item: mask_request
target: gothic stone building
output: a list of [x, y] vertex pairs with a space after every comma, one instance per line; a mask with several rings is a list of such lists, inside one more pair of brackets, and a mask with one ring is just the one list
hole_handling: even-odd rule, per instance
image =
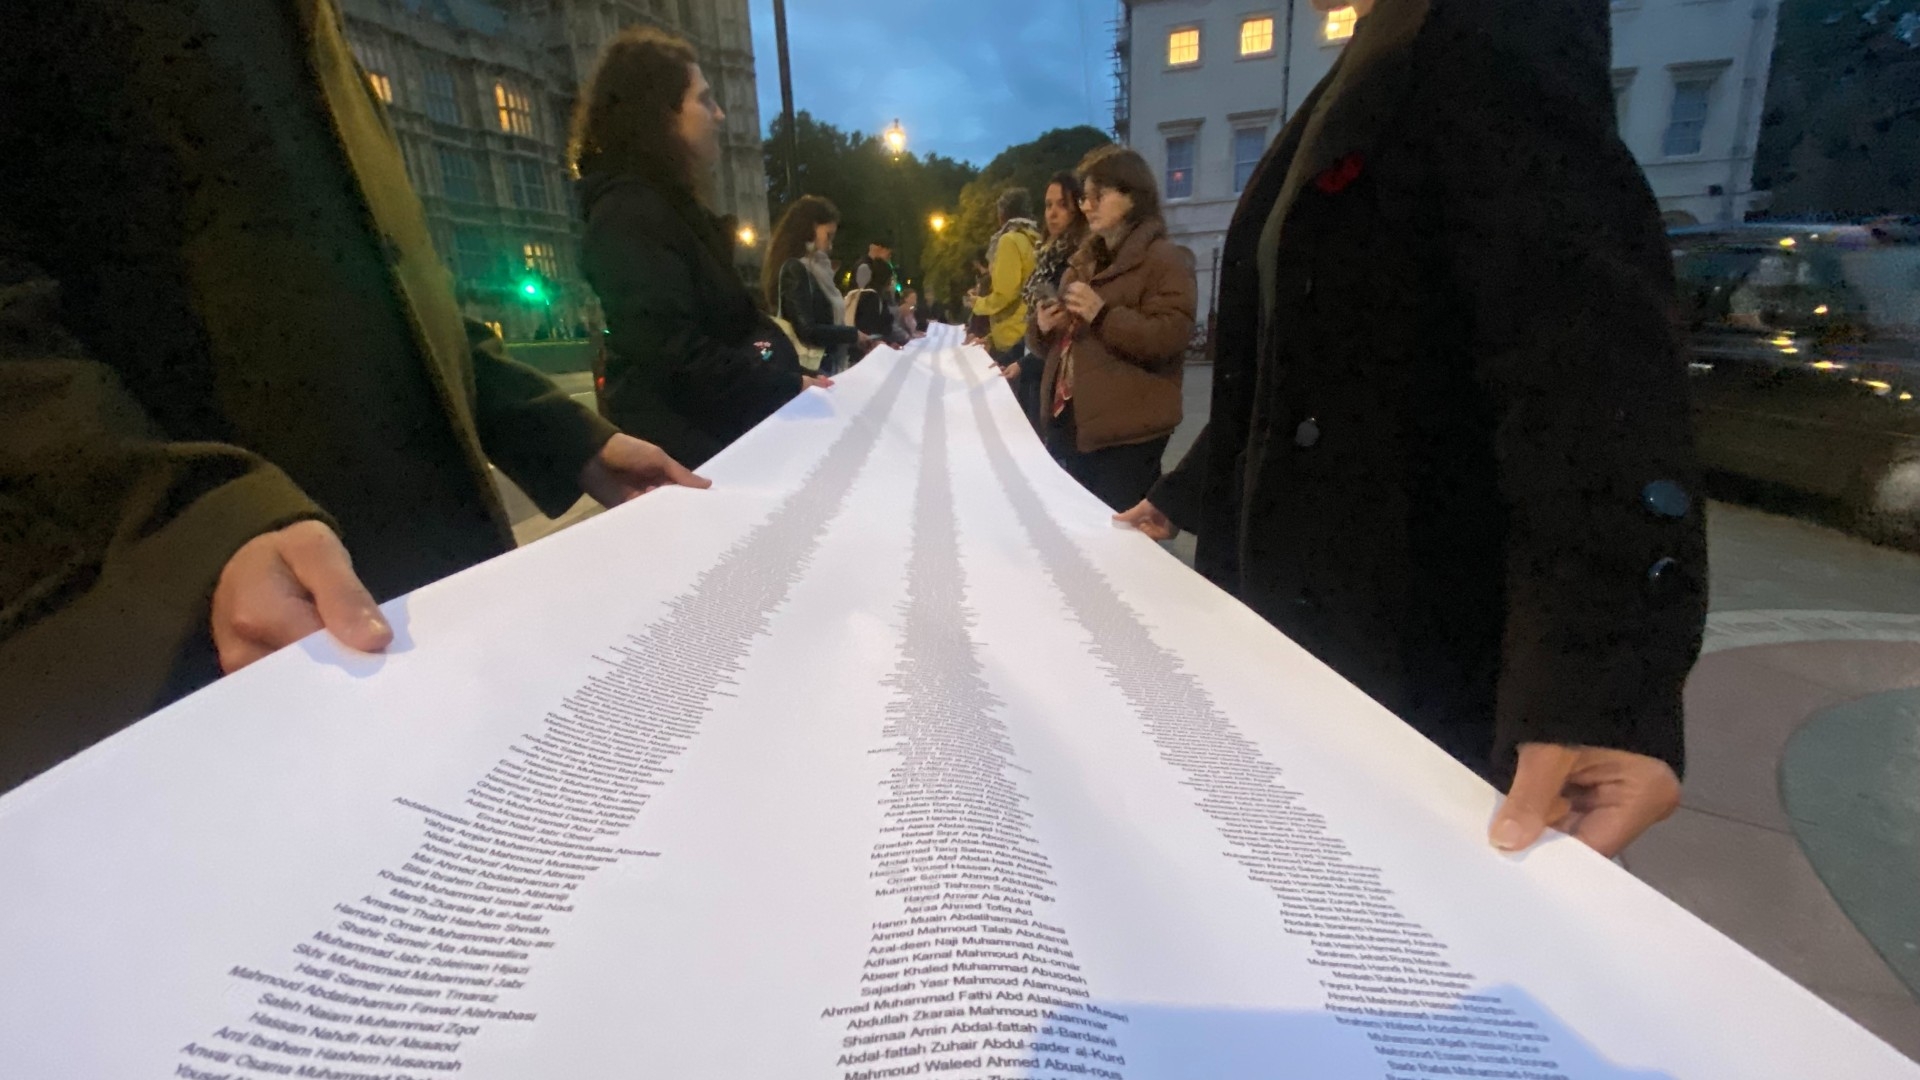
[[376, 95], [386, 102], [413, 182], [464, 311], [493, 325], [509, 340], [571, 337], [599, 326], [598, 304], [579, 271], [580, 219], [564, 161], [572, 106], [604, 46], [625, 26], [647, 23], [677, 32], [692, 42], [728, 116], [717, 196], [721, 208], [764, 237], [767, 209], [747, 0], [342, 0], [348, 36]]

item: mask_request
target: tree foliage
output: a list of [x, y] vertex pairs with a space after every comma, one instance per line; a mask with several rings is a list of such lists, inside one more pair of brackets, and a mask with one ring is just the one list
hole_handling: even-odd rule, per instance
[[1755, 165], [1755, 186], [1772, 190], [1770, 213], [1775, 216], [1857, 216], [1920, 210], [1920, 3], [1908, 0], [1801, 0], [1780, 6], [1778, 35]]
[[1034, 141], [1008, 148], [960, 189], [955, 204], [947, 208], [948, 226], [929, 247], [925, 269], [927, 293], [953, 305], [974, 282], [972, 255], [984, 247], [997, 228], [997, 202], [1002, 191], [1017, 186], [1030, 192], [1036, 218], [1040, 216], [1046, 183], [1058, 171], [1073, 169], [1089, 151], [1110, 141], [1106, 134], [1089, 126], [1050, 130]]
[[971, 165], [933, 154], [924, 158], [908, 153], [894, 160], [878, 136], [841, 130], [802, 111], [797, 114], [795, 128], [797, 148], [791, 190], [787, 183], [787, 144], [784, 117], [776, 117], [763, 149], [768, 188], [770, 220], [776, 224], [789, 205], [803, 194], [820, 195], [832, 201], [843, 215], [834, 256], [845, 268], [864, 255], [870, 242], [888, 235], [894, 239], [894, 261], [906, 281], [919, 284], [931, 232], [929, 221], [935, 212], [950, 213], [963, 188], [979, 171]]

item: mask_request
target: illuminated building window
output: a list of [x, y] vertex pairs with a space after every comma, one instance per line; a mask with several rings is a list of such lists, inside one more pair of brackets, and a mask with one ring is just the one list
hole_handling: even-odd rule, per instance
[[552, 245], [544, 242], [528, 242], [523, 245], [524, 264], [527, 269], [534, 270], [550, 280], [557, 277], [557, 260]]
[[1168, 66], [1186, 66], [1198, 64], [1200, 58], [1200, 31], [1196, 27], [1173, 30], [1168, 37]]
[[1270, 15], [1245, 19], [1241, 24], [1240, 41], [1240, 56], [1247, 57], [1271, 53], [1275, 46], [1274, 20]]
[[494, 86], [494, 93], [499, 129], [510, 134], [532, 137], [534, 132], [530, 100], [525, 91], [499, 80]]
[[1190, 134], [1169, 137], [1166, 141], [1166, 171], [1165, 194], [1168, 199], [1179, 199], [1192, 197], [1194, 188], [1194, 165], [1196, 137]]
[[349, 42], [355, 56], [366, 73], [370, 89], [383, 103], [391, 104], [395, 101], [391, 73], [395, 70], [389, 51], [382, 40], [355, 36]]
[[1345, 42], [1353, 36], [1357, 20], [1357, 11], [1351, 6], [1336, 9], [1327, 13], [1323, 34], [1324, 41], [1331, 43]]

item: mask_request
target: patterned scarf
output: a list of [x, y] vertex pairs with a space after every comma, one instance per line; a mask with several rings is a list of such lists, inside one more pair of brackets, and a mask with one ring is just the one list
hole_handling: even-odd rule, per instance
[[1037, 254], [1035, 269], [1022, 290], [1022, 300], [1031, 308], [1037, 305], [1042, 298], [1042, 286], [1057, 289], [1067, 269], [1072, 256], [1078, 248], [1078, 242], [1068, 236], [1054, 239], [1045, 245]]

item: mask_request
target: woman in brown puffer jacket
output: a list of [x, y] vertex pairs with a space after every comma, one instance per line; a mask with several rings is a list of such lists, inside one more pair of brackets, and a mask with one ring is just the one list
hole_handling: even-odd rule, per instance
[[1045, 360], [1039, 396], [1040, 426], [1051, 454], [1071, 476], [1117, 511], [1133, 507], [1161, 476], [1160, 459], [1182, 415], [1181, 381], [1185, 355], [1194, 327], [1197, 288], [1191, 255], [1167, 238], [1151, 167], [1133, 150], [1111, 145], [1092, 152], [1078, 169], [1091, 236], [1074, 256], [1056, 299], [1038, 304], [1031, 317], [1028, 349]]

